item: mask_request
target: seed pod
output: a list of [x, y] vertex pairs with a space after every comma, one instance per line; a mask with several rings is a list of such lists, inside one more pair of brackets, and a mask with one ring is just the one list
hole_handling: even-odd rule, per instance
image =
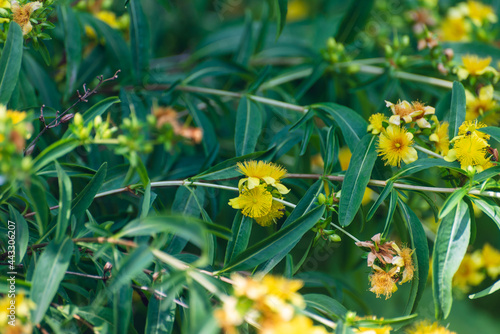
[[68, 114], [64, 115], [61, 119], [61, 123], [66, 123], [70, 121], [70, 120], [74, 118], [74, 114]]

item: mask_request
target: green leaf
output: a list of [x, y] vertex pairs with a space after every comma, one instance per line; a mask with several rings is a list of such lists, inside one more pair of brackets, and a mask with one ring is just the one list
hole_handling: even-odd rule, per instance
[[243, 33], [242, 31], [238, 49], [234, 56], [234, 62], [243, 66], [247, 66], [251, 56], [254, 50], [253, 27], [253, 21], [251, 11], [247, 10], [245, 14], [245, 23]]
[[463, 198], [468, 192], [470, 190], [466, 187], [464, 187], [456, 190], [447, 198], [442, 207], [439, 214], [438, 218], [441, 219], [444, 217], [455, 208], [455, 207]]
[[32, 206], [35, 213], [35, 218], [40, 236], [41, 236], [45, 233], [49, 220], [50, 215], [49, 208], [46, 197], [46, 190], [40, 181], [36, 178], [32, 178], [30, 184], [26, 186], [26, 192], [30, 200]]
[[451, 310], [452, 302], [452, 279], [459, 267], [466, 252], [470, 236], [470, 217], [468, 211], [468, 207], [465, 202], [460, 201], [453, 211], [450, 212], [440, 223], [436, 237], [432, 259], [433, 269], [433, 293], [436, 316], [437, 319], [447, 318]]
[[428, 158], [419, 159], [414, 162], [404, 166], [400, 171], [391, 178], [393, 180], [419, 172], [423, 170], [427, 170], [434, 167], [440, 167], [447, 168], [460, 173], [465, 174], [464, 170], [460, 168], [460, 164], [456, 161], [452, 162], [448, 162], [442, 159]]
[[272, 235], [257, 243], [240, 254], [232, 261], [223, 268], [220, 272], [244, 270], [252, 268], [269, 259], [275, 255], [277, 249], [283, 249], [291, 244], [295, 245], [305, 233], [311, 229], [320, 219], [324, 211], [324, 206], [318, 206], [288, 225]]
[[500, 229], [500, 208], [496, 202], [490, 199], [486, 198], [481, 198], [474, 196], [468, 196], [476, 206], [496, 223], [499, 229]]
[[54, 240], [57, 242], [61, 242], [65, 235], [69, 222], [71, 214], [72, 187], [71, 180], [58, 163], [55, 163], [57, 171], [59, 186], [59, 212], [57, 217], [56, 232]]
[[251, 232], [253, 222], [252, 219], [241, 214], [241, 211], [238, 211], [233, 221], [232, 230], [232, 240], [228, 242], [226, 249], [225, 258], [224, 263], [228, 263], [247, 248]]
[[364, 193], [369, 182], [373, 167], [377, 158], [376, 145], [377, 137], [367, 133], [363, 138], [353, 153], [349, 166], [346, 173], [342, 188], [339, 206], [339, 223], [344, 227], [349, 225], [354, 218], [361, 204]]
[[111, 292], [114, 293], [124, 288], [124, 286], [131, 284], [132, 279], [133, 279], [152, 263], [154, 258], [150, 248], [147, 244], [142, 244], [135, 249], [127, 256], [122, 259], [118, 267], [119, 268], [116, 273], [113, 273], [113, 277], [108, 287]]
[[69, 139], [65, 139], [59, 140], [54, 143], [42, 151], [33, 161], [33, 167], [36, 172], [48, 164], [62, 156], [63, 156], [74, 150], [75, 148], [79, 146], [79, 142], [75, 139], [67, 138]]
[[254, 153], [257, 142], [262, 129], [262, 112], [256, 103], [244, 95], [240, 101], [237, 111], [235, 133], [235, 148], [237, 156], [242, 156], [247, 154]]
[[114, 333], [117, 334], [125, 334], [129, 333], [129, 328], [131, 325], [131, 321], [133, 298], [133, 290], [132, 286], [126, 285], [115, 291], [113, 295], [113, 303]]
[[339, 26], [335, 38], [337, 42], [344, 44], [352, 42], [357, 35], [358, 35], [360, 31], [363, 31], [364, 26], [368, 20], [375, 1], [373, 0], [364, 0], [362, 5], [357, 1], [351, 1], [348, 9], [344, 15], [342, 21]]
[[333, 103], [312, 104], [311, 108], [325, 111], [329, 114], [342, 132], [345, 141], [352, 153], [354, 152], [362, 137], [366, 134], [368, 123], [360, 115], [350, 108]]
[[173, 301], [175, 293], [164, 292], [162, 287], [155, 289], [167, 296], [165, 297], [159, 297], [155, 294], [152, 294], [149, 300], [146, 323], [145, 333], [158, 334], [167, 334], [172, 333], [173, 326], [175, 319], [175, 313], [176, 307]]
[[107, 162], [103, 163], [94, 176], [87, 185], [78, 195], [72, 202], [72, 212], [77, 218], [81, 217], [92, 203], [96, 194], [97, 194], [101, 187], [105, 179], [107, 170]]
[[[318, 180], [310, 187], [306, 193], [301, 199], [290, 215], [286, 219], [281, 228], [282, 229], [293, 223], [296, 220], [310, 211], [317, 206], [317, 198], [319, 194], [323, 192], [323, 180]], [[274, 256], [269, 260], [259, 266], [258, 271], [262, 274], [266, 274], [271, 270], [294, 248], [298, 241], [288, 245], [284, 247]], [[300, 261], [294, 270], [295, 271], [299, 270]]]
[[330, 127], [327, 134], [325, 146], [325, 152], [323, 153], [324, 161], [324, 175], [327, 175], [331, 173], [333, 169], [335, 160], [334, 159], [334, 158], [338, 152], [335, 152], [336, 145], [335, 140], [335, 129], [334, 127]]
[[15, 88], [18, 79], [22, 61], [23, 47], [23, 43], [24, 41], [22, 31], [19, 25], [13, 21], [11, 21], [5, 44], [3, 48], [0, 60], [0, 75], [1, 79], [0, 84], [0, 104], [7, 105]]
[[82, 57], [82, 43], [80, 25], [72, 8], [66, 4], [58, 7], [59, 16], [61, 20], [63, 32], [66, 57], [66, 75], [65, 98], [69, 98], [75, 92], [78, 72]]
[[[99, 102], [95, 104], [85, 112], [82, 114], [83, 122], [84, 126], [85, 126], [94, 120], [95, 117], [100, 116], [110, 108], [114, 104], [122, 102], [116, 97], [109, 97], [99, 101]], [[67, 130], [64, 134], [62, 138], [74, 138], [75, 136], [72, 131]]]
[[31, 300], [38, 306], [32, 312], [32, 318], [31, 320], [34, 325], [39, 324], [47, 311], [52, 301], [56, 294], [60, 284], [64, 277], [73, 253], [73, 243], [71, 239], [67, 237], [59, 244], [54, 241], [50, 242], [38, 260], [36, 264], [32, 280], [32, 285], [30, 295]]
[[308, 307], [311, 307], [331, 317], [344, 319], [348, 311], [341, 303], [334, 299], [326, 295], [320, 294], [304, 294], [303, 297], [305, 302]]
[[369, 211], [366, 217], [367, 222], [368, 221], [372, 219], [375, 213], [380, 206], [387, 197], [392, 191], [394, 182], [392, 179], [390, 179], [382, 191], [379, 195], [376, 201], [372, 206]]
[[191, 216], [199, 218], [204, 205], [205, 199], [205, 191], [203, 187], [197, 187], [192, 191], [187, 187], [179, 187], [175, 195], [172, 206], [172, 210], [177, 213], [181, 214], [185, 216]]
[[462, 84], [458, 81], [454, 81], [452, 91], [451, 109], [449, 116], [449, 137], [454, 138], [458, 133], [459, 128], [465, 120], [466, 108], [466, 101], [465, 90]]
[[416, 269], [411, 285], [410, 295], [404, 314], [407, 315], [415, 312], [419, 302], [424, 292], [427, 280], [429, 269], [429, 252], [427, 238], [421, 222], [408, 205], [401, 200], [399, 200], [399, 206], [403, 219], [405, 222], [410, 235], [411, 243], [411, 248], [415, 250], [413, 257], [414, 265]]
[[210, 155], [219, 144], [218, 143], [216, 133], [212, 123], [206, 115], [193, 103], [189, 97], [184, 97], [183, 99], [190, 114], [194, 119], [197, 125], [201, 127], [203, 131], [203, 138], [202, 142], [205, 153], [206, 156]]
[[277, 26], [278, 26], [276, 39], [277, 38], [281, 35], [281, 34], [283, 30], [286, 23], [286, 19], [288, 10], [288, 0], [274, 0], [275, 3], [278, 9], [276, 20], [277, 20]]
[[489, 168], [480, 173], [474, 175], [473, 181], [478, 182], [482, 182], [495, 176], [500, 175], [500, 166], [496, 166]]
[[[12, 217], [12, 220], [15, 224], [15, 233], [14, 237], [15, 243], [15, 263], [19, 265], [22, 261], [26, 253], [29, 241], [29, 228], [27, 223], [23, 216], [12, 206], [8, 204], [9, 208], [9, 217]], [[8, 233], [7, 231], [7, 235], [10, 240], [10, 228]]]
[[499, 280], [489, 287], [477, 293], [469, 295], [470, 300], [471, 299], [475, 299], [487, 296], [495, 292], [500, 289], [500, 280]]
[[481, 128], [479, 131], [490, 135], [492, 137], [497, 141], [500, 143], [500, 127], [487, 126], [489, 127]]
[[150, 33], [148, 24], [148, 20], [143, 11], [143, 1], [132, 1], [128, 7], [130, 16], [130, 45], [132, 57], [132, 71], [136, 85], [141, 85], [144, 72], [149, 67], [150, 47]]

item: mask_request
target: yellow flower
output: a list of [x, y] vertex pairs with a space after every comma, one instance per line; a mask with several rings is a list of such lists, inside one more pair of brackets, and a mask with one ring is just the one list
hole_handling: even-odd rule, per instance
[[438, 152], [442, 155], [447, 155], [449, 150], [450, 142], [448, 134], [449, 123], [448, 122], [445, 122], [441, 123], [437, 123], [436, 129], [435, 129], [434, 133], [429, 136], [429, 140], [435, 142], [436, 150], [436, 152]]
[[303, 287], [304, 283], [300, 280], [287, 279], [280, 276], [267, 275], [262, 279], [262, 283], [267, 289], [267, 294], [272, 295], [280, 299], [288, 302], [301, 308], [305, 307], [303, 299], [301, 295], [296, 292]]
[[471, 134], [460, 138], [454, 142], [454, 148], [448, 152], [447, 159], [445, 160], [450, 161], [449, 157], [454, 155], [461, 165], [461, 168], [467, 171], [470, 165], [472, 167], [485, 165], [489, 160], [485, 157], [487, 144], [484, 139], [480, 138], [475, 132]]
[[258, 217], [254, 219], [259, 225], [264, 226], [268, 226], [274, 223], [284, 215], [285, 208], [283, 204], [277, 201], [273, 200], [273, 202], [270, 210], [268, 214], [262, 217]]
[[484, 58], [480, 58], [476, 55], [467, 55], [462, 57], [463, 66], [459, 66], [457, 69], [457, 75], [459, 80], [461, 81], [466, 79], [470, 76], [477, 76], [482, 75], [488, 72], [492, 73], [497, 75], [497, 71], [493, 67], [489, 66], [491, 62], [492, 58], [490, 57]]
[[392, 125], [391, 124], [380, 136], [378, 144], [378, 151], [383, 160], [386, 160], [386, 164], [390, 164], [392, 166], [400, 166], [401, 160], [408, 164], [417, 160], [418, 156], [415, 148], [411, 147], [413, 144], [413, 135], [405, 130], [407, 129]]
[[287, 15], [286, 19], [291, 22], [294, 21], [298, 21], [303, 19], [307, 17], [308, 15], [309, 9], [308, 2], [303, 0], [293, 0], [289, 2], [288, 7]]
[[[480, 88], [478, 97], [468, 90], [465, 91], [466, 95], [466, 108], [467, 106], [466, 120], [473, 120], [477, 119], [486, 115], [487, 121], [489, 123], [497, 123], [497, 117], [488, 112], [495, 110], [497, 106], [497, 102], [494, 100], [493, 96], [494, 90], [492, 85], [488, 85]], [[492, 116], [494, 117], [487, 117]]]
[[356, 329], [353, 329], [353, 332], [357, 334], [390, 334], [392, 329], [392, 327], [388, 326], [383, 326], [385, 327], [378, 328], [374, 328], [360, 327]]
[[418, 126], [421, 128], [429, 128], [431, 127], [427, 120], [423, 117], [429, 115], [433, 115], [435, 112], [435, 108], [425, 105], [417, 101], [410, 103], [404, 100], [405, 101], [400, 101], [396, 104], [386, 101], [386, 106], [391, 108], [393, 115], [389, 119], [389, 123], [395, 125], [400, 126], [402, 118], [406, 123], [410, 123], [416, 121]]
[[398, 289], [393, 278], [399, 269], [399, 267], [395, 266], [388, 273], [376, 265], [372, 265], [375, 270], [370, 276], [369, 278], [371, 286], [370, 291], [376, 294], [379, 299], [380, 295], [384, 295], [386, 300], [391, 297], [394, 292]]
[[115, 13], [110, 11], [101, 11], [96, 14], [95, 15], [96, 18], [104, 22], [111, 27], [115, 29], [119, 29], [120, 28], [118, 23], [117, 18]]
[[464, 136], [474, 134], [485, 141], [489, 140], [491, 136], [478, 130], [482, 128], [487, 127], [485, 124], [476, 120], [468, 120], [470, 121], [465, 121], [459, 128], [458, 135], [460, 136]]
[[262, 161], [246, 161], [243, 163], [238, 163], [237, 165], [241, 173], [247, 176], [239, 181], [239, 188], [241, 189], [245, 183], [249, 190], [259, 186], [261, 180], [277, 189], [282, 194], [287, 194], [290, 190], [280, 183], [280, 179], [284, 177], [287, 172], [283, 167], [275, 164]]
[[[6, 296], [0, 300], [0, 330], [4, 330], [1, 332], [11, 334], [32, 333], [32, 326], [29, 321], [31, 310], [35, 308], [35, 304], [29, 299], [25, 298], [24, 293], [19, 293], [13, 299]], [[15, 313], [16, 317], [14, 326], [7, 323], [13, 319], [9, 318], [10, 312], [11, 311], [7, 308], [11, 305], [11, 301], [15, 301]]]
[[469, 0], [467, 5], [468, 11], [468, 15], [476, 26], [481, 26], [484, 21], [488, 21], [493, 23], [497, 21], [497, 17], [492, 7], [484, 4], [478, 1], [471, 1]]
[[229, 204], [235, 209], [241, 209], [244, 215], [253, 218], [258, 218], [262, 217], [266, 215], [270, 212], [272, 206], [273, 198], [270, 192], [267, 191], [265, 185], [261, 185], [252, 189], [244, 189], [237, 198], [230, 199]]
[[411, 328], [406, 330], [406, 334], [455, 334], [457, 333], [451, 331], [444, 327], [440, 326], [437, 322], [431, 323], [430, 322], [426, 320], [427, 321], [421, 321], [417, 323]]
[[482, 258], [484, 266], [488, 274], [492, 279], [496, 279], [500, 273], [500, 252], [487, 243], [483, 246], [482, 253]]
[[16, 125], [22, 122], [27, 117], [27, 113], [25, 112], [15, 111], [11, 110], [7, 110], [6, 115], [12, 122], [13, 125]]
[[466, 21], [464, 17], [448, 17], [442, 21], [441, 27], [440, 36], [443, 41], [467, 41], [469, 38], [469, 33], [471, 29], [470, 23]]
[[313, 321], [309, 318], [303, 315], [297, 315], [289, 321], [270, 321], [265, 324], [260, 332], [262, 334], [323, 334], [327, 334], [328, 332], [324, 327], [320, 326], [314, 326]]
[[28, 34], [32, 29], [32, 25], [30, 21], [30, 17], [33, 12], [38, 9], [42, 7], [42, 3], [38, 2], [30, 2], [22, 6], [19, 5], [18, 1], [15, 0], [11, 2], [11, 7], [13, 14], [13, 18], [14, 22], [15, 22], [21, 26], [23, 34], [24, 35]]
[[465, 254], [459, 268], [455, 274], [452, 281], [453, 285], [465, 292], [469, 290], [470, 286], [477, 286], [484, 280], [485, 276], [481, 269], [483, 268], [483, 259], [481, 253], [478, 251], [476, 251], [471, 254]]
[[381, 113], [377, 113], [370, 116], [369, 120], [370, 124], [368, 126], [367, 131], [372, 133], [372, 134], [376, 135], [383, 131], [384, 127], [383, 126], [383, 122], [387, 120], [386, 119], [385, 115]]
[[214, 311], [214, 316], [215, 318], [226, 334], [234, 334], [238, 333], [236, 326], [243, 324], [243, 318], [237, 309], [238, 300], [234, 297], [228, 297], [224, 300], [223, 307], [218, 309]]
[[11, 8], [11, 4], [9, 0], [0, 0], [0, 8]]

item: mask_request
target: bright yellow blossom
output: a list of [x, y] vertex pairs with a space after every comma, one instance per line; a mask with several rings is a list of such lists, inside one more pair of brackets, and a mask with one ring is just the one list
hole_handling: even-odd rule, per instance
[[455, 156], [457, 160], [459, 160], [462, 169], [468, 170], [469, 166], [473, 167], [476, 166], [482, 166], [487, 164], [488, 160], [485, 155], [486, 155], [486, 150], [487, 144], [484, 139], [480, 138], [476, 133], [472, 133], [459, 139], [454, 142], [454, 148], [448, 152], [446, 161], [454, 161], [449, 157]]
[[287, 194], [290, 190], [285, 187], [284, 185], [279, 182], [286, 174], [287, 170], [278, 165], [262, 161], [246, 161], [243, 163], [238, 163], [237, 165], [241, 173], [247, 176], [239, 181], [239, 187], [241, 190], [244, 184], [250, 189], [259, 186], [261, 180], [277, 189], [280, 194]]
[[270, 192], [267, 191], [265, 185], [261, 185], [251, 189], [244, 189], [237, 198], [230, 199], [229, 204], [235, 209], [241, 209], [243, 214], [251, 218], [258, 218], [262, 217], [266, 215], [270, 212], [272, 206], [273, 198]]
[[392, 327], [388, 326], [384, 326], [379, 328], [374, 328], [360, 327], [356, 329], [353, 329], [353, 332], [357, 334], [391, 334]]
[[488, 21], [493, 23], [497, 22], [497, 17], [492, 7], [484, 4], [478, 1], [473, 1], [469, 0], [467, 4], [468, 15], [476, 26], [481, 26], [484, 21]]
[[429, 140], [435, 143], [436, 148], [436, 152], [440, 153], [442, 155], [447, 155], [449, 151], [450, 142], [448, 132], [449, 124], [448, 122], [444, 122], [442, 123], [437, 123], [437, 125], [435, 131], [429, 136]]
[[414, 325], [410, 328], [406, 330], [406, 334], [455, 334], [457, 333], [451, 331], [444, 327], [440, 326], [437, 322], [431, 323], [428, 321], [420, 321]]
[[20, 123], [26, 119], [28, 113], [24, 112], [9, 110], [7, 110], [6, 114], [9, 119], [11, 120], [13, 125], [16, 125]]
[[367, 131], [372, 133], [372, 134], [376, 135], [383, 131], [384, 127], [383, 126], [383, 122], [387, 120], [385, 115], [381, 113], [377, 113], [370, 116], [369, 121], [370, 124], [368, 126]]
[[491, 246], [490, 244], [486, 243], [483, 247], [482, 252], [482, 256], [483, 264], [486, 269], [487, 273], [492, 279], [496, 279], [500, 273], [500, 252]]
[[293, 318], [289, 321], [270, 321], [267, 323], [265, 323], [260, 333], [263, 334], [306, 334], [304, 333], [313, 334], [327, 334], [328, 332], [324, 327], [320, 326], [315, 326], [311, 319], [303, 315], [298, 315]]
[[480, 251], [476, 251], [471, 254], [465, 254], [459, 268], [455, 274], [452, 281], [453, 285], [465, 292], [469, 290], [470, 286], [476, 286], [480, 284], [485, 278], [485, 274], [482, 270], [483, 266], [483, 259], [481, 255]]
[[467, 55], [462, 57], [463, 66], [459, 66], [457, 69], [457, 75], [459, 80], [461, 81], [466, 79], [470, 76], [479, 76], [484, 74], [488, 72], [492, 73], [496, 75], [498, 74], [496, 70], [493, 67], [489, 66], [491, 62], [492, 58], [490, 57], [484, 58], [480, 58], [476, 55]]
[[459, 17], [448, 17], [442, 21], [440, 35], [441, 40], [446, 41], [465, 41], [469, 40], [469, 34], [471, 30], [471, 26], [469, 22], [468, 23], [464, 17], [457, 16]]
[[271, 208], [268, 214], [262, 217], [258, 217], [254, 219], [259, 225], [264, 226], [268, 226], [274, 223], [284, 215], [285, 208], [283, 204], [277, 201], [273, 200]]
[[476, 120], [471, 120], [469, 121], [465, 121], [459, 128], [458, 135], [461, 136], [465, 136], [474, 134], [485, 141], [489, 140], [491, 136], [483, 132], [479, 131], [479, 129], [486, 127], [488, 126], [485, 124]]
[[492, 85], [488, 85], [480, 88], [479, 92], [479, 96], [476, 97], [473, 93], [468, 90], [465, 91], [466, 95], [466, 105], [467, 111], [466, 116], [466, 120], [473, 120], [482, 118], [484, 115], [485, 121], [489, 124], [494, 123], [494, 124], [498, 123], [497, 117], [490, 113], [497, 108], [497, 103], [493, 97], [494, 90]]
[[23, 35], [28, 34], [32, 29], [32, 25], [30, 21], [30, 17], [33, 12], [38, 9], [42, 7], [42, 2], [30, 2], [26, 4], [21, 6], [18, 1], [15, 0], [11, 2], [11, 7], [13, 15], [13, 21], [20, 25], [22, 29]]
[[386, 164], [399, 167], [402, 161], [408, 164], [417, 160], [418, 157], [416, 149], [412, 147], [413, 143], [413, 135], [402, 128], [398, 126], [390, 125], [380, 136], [378, 144], [378, 151], [383, 160], [386, 160]]
[[[11, 334], [32, 333], [32, 326], [29, 320], [31, 314], [31, 310], [35, 308], [35, 304], [29, 299], [25, 298], [24, 293], [19, 293], [13, 299], [6, 296], [0, 300], [0, 331], [3, 333]], [[15, 320], [9, 318], [10, 312], [7, 308], [11, 305], [11, 301], [15, 301]], [[7, 322], [11, 321], [15, 321], [15, 325], [11, 325]]]

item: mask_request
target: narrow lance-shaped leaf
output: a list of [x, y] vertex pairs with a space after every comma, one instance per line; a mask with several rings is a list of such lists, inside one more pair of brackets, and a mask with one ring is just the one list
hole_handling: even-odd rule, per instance
[[243, 215], [238, 211], [233, 221], [232, 230], [232, 240], [228, 242], [226, 249], [225, 259], [225, 263], [229, 263], [234, 257], [238, 255], [247, 248], [251, 232], [253, 221], [249, 218]]
[[62, 5], [58, 9], [62, 23], [64, 34], [64, 43], [67, 63], [66, 68], [66, 89], [65, 98], [67, 98], [73, 94], [76, 87], [75, 87], [79, 67], [82, 57], [82, 43], [80, 25], [72, 8], [67, 5]]
[[439, 226], [434, 246], [433, 256], [432, 260], [433, 264], [433, 293], [436, 315], [436, 319], [442, 319], [447, 317], [451, 311], [452, 301], [452, 279], [459, 267], [466, 252], [470, 236], [470, 217], [468, 211], [468, 205], [461, 200], [456, 206], [442, 221]]
[[103, 163], [96, 173], [92, 179], [87, 185], [72, 202], [72, 212], [77, 218], [82, 216], [91, 204], [93, 201], [95, 196], [98, 192], [102, 185], [105, 179], [106, 175], [107, 167], [107, 163]]
[[452, 93], [451, 109], [449, 116], [449, 137], [451, 138], [455, 137], [458, 133], [459, 128], [465, 120], [466, 108], [466, 101], [465, 90], [463, 86], [460, 82], [455, 81], [453, 84]]
[[13, 21], [11, 21], [6, 41], [1, 54], [0, 63], [0, 104], [7, 105], [15, 88], [18, 79], [22, 61], [23, 47], [23, 36], [22, 31], [19, 25]]
[[71, 213], [72, 187], [72, 184], [70, 179], [66, 173], [56, 161], [56, 167], [58, 176], [59, 188], [59, 212], [57, 218], [56, 233], [55, 238], [56, 242], [60, 242], [64, 237], [64, 235], [69, 224]]
[[348, 226], [354, 218], [361, 204], [364, 193], [370, 179], [371, 173], [377, 157], [376, 146], [377, 137], [370, 134], [367, 134], [358, 145], [352, 156], [348, 169], [346, 173], [342, 188], [339, 206], [339, 223], [343, 226]]
[[33, 324], [37, 324], [41, 321], [49, 307], [49, 306], [57, 292], [60, 284], [64, 277], [73, 253], [73, 243], [71, 239], [66, 237], [60, 244], [53, 241], [47, 246], [37, 262], [33, 276], [30, 298], [37, 306], [32, 312], [32, 320]]
[[257, 141], [262, 129], [262, 112], [255, 102], [245, 96], [241, 98], [237, 111], [235, 133], [235, 143], [236, 155], [239, 156], [254, 153]]
[[141, 84], [143, 73], [149, 66], [150, 46], [150, 35], [148, 21], [145, 15], [142, 7], [143, 1], [132, 1], [128, 7], [131, 20], [130, 31], [132, 62], [133, 67], [132, 68], [136, 84]]

